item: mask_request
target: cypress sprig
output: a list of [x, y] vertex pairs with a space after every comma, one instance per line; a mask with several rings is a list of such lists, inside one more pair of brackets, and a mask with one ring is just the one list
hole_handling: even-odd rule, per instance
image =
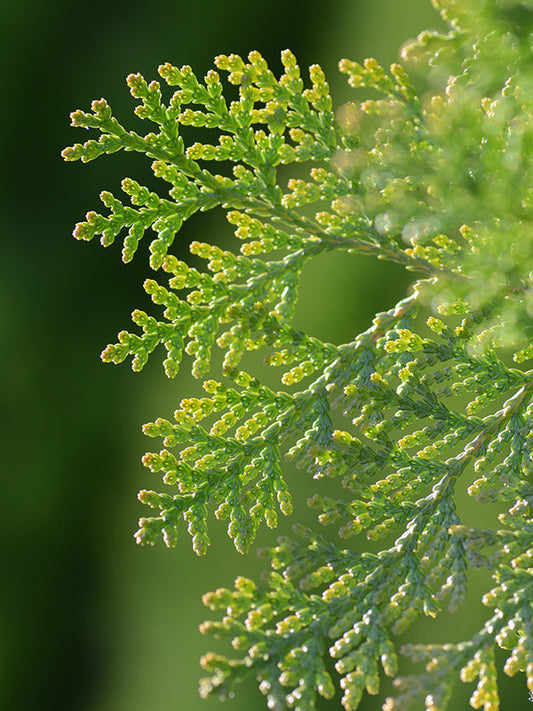
[[[533, 153], [533, 69], [530, 61], [533, 2], [433, 0], [449, 28], [447, 33], [425, 32], [403, 49], [402, 62], [385, 69], [374, 59], [339, 62], [352, 88], [373, 90], [372, 99], [349, 102], [335, 111], [323, 71], [313, 64], [305, 82], [292, 52], [282, 52], [283, 75], [277, 79], [260, 54], [219, 56], [202, 82], [188, 66], [161, 65], [159, 75], [174, 92], [166, 101], [161, 85], [132, 73], [127, 80], [139, 116], [154, 126], [144, 137], [120, 125], [104, 98], [71, 115], [73, 126], [100, 131], [100, 137], [64, 150], [65, 160], [88, 160], [123, 149], [147, 154], [155, 176], [168, 185], [165, 198], [127, 177], [121, 183], [129, 205], [106, 190], [100, 195], [108, 214], [89, 212], [73, 236], [86, 241], [99, 235], [105, 247], [123, 234], [123, 261], [131, 261], [144, 234], [151, 231], [150, 267], [160, 273], [143, 285], [156, 307], [153, 316], [137, 309], [131, 315], [138, 332], [123, 331], [102, 353], [103, 361], [118, 363], [130, 358], [136, 371], [163, 345], [165, 374], [177, 376], [184, 353], [192, 358], [192, 374], [204, 380], [213, 370], [212, 351], [216, 344], [225, 354], [221, 373], [203, 383], [206, 396], [183, 398], [172, 419], [160, 418], [144, 426], [145, 435], [162, 440], [162, 450], [145, 454], [142, 462], [166, 484], [166, 491], [142, 490], [138, 496], [155, 514], [140, 520], [137, 542], [175, 544], [185, 521], [197, 554], [209, 549], [208, 516], [226, 521], [228, 534], [241, 553], [249, 549], [262, 522], [275, 529], [279, 514], [292, 514], [291, 488], [283, 460], [290, 459], [314, 482], [308, 502], [322, 525], [335, 525], [334, 541], [296, 523], [293, 534], [265, 552], [272, 568], [260, 584], [239, 576], [233, 590], [220, 588], [203, 599], [222, 619], [204, 623], [202, 632], [231, 640], [236, 658], [207, 654], [200, 694], [230, 697], [241, 679], [254, 675], [270, 709], [313, 710], [318, 695], [331, 700], [339, 686], [345, 711], [355, 711], [364, 694], [379, 694], [381, 672], [394, 679], [395, 694], [384, 700], [384, 711], [446, 710], [456, 681], [477, 682], [469, 704], [474, 708], [498, 709], [495, 648], [508, 650], [504, 673], [523, 672], [533, 693], [533, 530], [532, 441], [533, 393], [531, 332], [533, 253], [531, 240]], [[376, 317], [370, 327], [346, 344], [330, 344], [297, 330], [292, 323], [301, 273], [307, 261], [333, 249], [391, 260], [418, 274], [407, 297]], [[485, 624], [469, 641], [399, 646], [397, 638], [419, 617], [457, 611], [466, 599], [470, 569], [488, 569], [494, 582], [481, 601], [489, 610]], [[234, 231], [238, 250], [195, 240], [189, 250], [206, 268], [197, 268], [173, 255], [173, 243], [184, 222], [197, 213], [221, 207]], [[479, 505], [498, 503], [501, 512], [490, 529], [466, 526], [456, 502], [463, 491]], [[279, 390], [265, 385], [242, 365], [245, 352], [257, 350], [280, 375]], [[426, 666], [418, 675], [402, 675], [402, 654]], [[212, 141], [185, 143], [192, 126], [212, 132]], [[415, 72], [427, 80], [428, 90], [416, 91]], [[294, 163], [295, 175], [280, 185], [279, 168], [286, 174]], [[364, 552], [365, 539], [377, 543], [378, 553]], [[224, 175], [210, 171], [211, 163], [224, 163]], [[325, 496], [322, 479], [331, 481]]]

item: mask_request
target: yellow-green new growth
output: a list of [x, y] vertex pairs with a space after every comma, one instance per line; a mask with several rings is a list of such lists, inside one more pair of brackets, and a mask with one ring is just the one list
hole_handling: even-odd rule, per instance
[[[533, 373], [524, 365], [531, 359], [533, 175], [533, 70], [531, 62], [533, 3], [504, 0], [433, 0], [449, 27], [449, 33], [424, 32], [401, 52], [403, 63], [384, 68], [374, 59], [339, 63], [353, 89], [372, 89], [380, 97], [351, 102], [335, 111], [323, 71], [313, 64], [305, 81], [291, 51], [282, 52], [283, 75], [277, 79], [260, 54], [219, 56], [202, 82], [189, 67], [160, 66], [159, 74], [173, 92], [166, 101], [164, 88], [133, 73], [126, 79], [139, 117], [153, 125], [145, 136], [122, 127], [103, 98], [71, 116], [73, 126], [98, 130], [102, 136], [64, 150], [65, 159], [86, 161], [121, 149], [145, 153], [168, 192], [163, 197], [127, 177], [121, 183], [129, 205], [106, 190], [100, 196], [108, 214], [89, 212], [73, 233], [81, 241], [99, 236], [106, 247], [123, 234], [123, 261], [130, 262], [144, 236], [151, 233], [150, 267], [158, 273], [143, 284], [156, 307], [152, 316], [137, 308], [131, 316], [138, 332], [123, 331], [103, 352], [102, 360], [117, 363], [131, 357], [133, 370], [139, 370], [162, 344], [166, 375], [177, 376], [184, 354], [192, 359], [193, 376], [203, 379], [215, 368], [211, 350], [217, 345], [225, 354], [221, 373], [203, 383], [206, 396], [184, 398], [171, 418], [159, 418], [143, 427], [147, 436], [163, 440], [161, 450], [144, 455], [144, 466], [162, 478], [166, 491], [141, 490], [139, 498], [155, 515], [140, 519], [137, 542], [173, 546], [185, 524], [199, 555], [209, 548], [209, 513], [225, 524], [238, 551], [248, 551], [261, 524], [274, 529], [280, 513], [290, 516], [293, 504], [283, 460], [290, 459], [309, 477], [309, 503], [322, 525], [333, 525], [346, 546], [357, 535], [359, 548], [347, 548], [300, 525], [266, 553], [272, 569], [260, 586], [239, 576], [233, 590], [219, 589], [203, 598], [223, 619], [202, 624], [202, 632], [231, 640], [235, 659], [208, 653], [201, 662], [209, 676], [201, 681], [201, 694], [227, 698], [242, 679], [254, 675], [270, 709], [313, 711], [317, 694], [331, 700], [339, 688], [345, 711], [354, 711], [365, 694], [380, 694], [380, 670], [394, 680], [394, 694], [384, 700], [384, 711], [446, 710], [456, 681], [478, 682], [469, 704], [490, 711], [498, 708], [495, 648], [507, 650], [503, 671], [510, 676], [523, 671], [533, 692], [533, 437]], [[370, 327], [346, 344], [329, 344], [293, 328], [300, 275], [306, 262], [332, 249], [391, 260], [418, 275], [407, 297], [376, 317]], [[470, 569], [488, 569], [494, 582], [480, 600], [491, 616], [473, 638], [460, 643], [399, 646], [396, 639], [418, 618], [456, 611], [465, 601]], [[206, 268], [196, 268], [172, 254], [176, 234], [194, 214], [219, 207], [224, 212], [237, 240], [235, 251], [195, 240], [189, 250]], [[493, 528], [475, 529], [464, 522], [455, 497], [463, 487], [477, 507], [496, 502], [502, 512]], [[280, 369], [280, 390], [268, 387], [241, 367], [244, 353], [262, 350], [265, 364]], [[418, 675], [402, 676], [402, 654], [426, 666]], [[183, 140], [196, 127], [213, 140]], [[419, 96], [411, 71], [429, 80]], [[333, 481], [327, 496], [318, 489], [321, 478]], [[362, 552], [366, 537], [378, 553]], [[226, 81], [238, 88], [229, 102]], [[223, 163], [223, 175], [211, 168]]]

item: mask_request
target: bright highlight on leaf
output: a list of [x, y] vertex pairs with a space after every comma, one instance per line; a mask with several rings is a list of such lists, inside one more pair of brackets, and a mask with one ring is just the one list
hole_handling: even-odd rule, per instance
[[[275, 529], [279, 516], [293, 513], [284, 460], [292, 460], [309, 480], [309, 507], [343, 539], [334, 542], [299, 525], [267, 553], [272, 570], [260, 585], [238, 577], [234, 590], [218, 589], [203, 599], [223, 619], [202, 624], [202, 632], [229, 639], [238, 656], [205, 655], [201, 695], [231, 696], [237, 683], [253, 674], [271, 709], [313, 710], [318, 694], [329, 700], [338, 694], [345, 711], [356, 710], [365, 694], [379, 695], [381, 672], [394, 680], [394, 694], [384, 700], [384, 711], [445, 711], [458, 679], [474, 685], [469, 705], [489, 711], [498, 709], [496, 647], [509, 652], [502, 671], [511, 676], [523, 671], [533, 692], [533, 519], [532, 446], [533, 392], [531, 332], [533, 263], [533, 66], [531, 62], [532, 2], [433, 0], [450, 27], [448, 33], [425, 32], [402, 50], [402, 63], [384, 69], [375, 59], [339, 62], [353, 89], [372, 89], [372, 96], [335, 109], [322, 68], [314, 64], [304, 78], [291, 51], [282, 52], [283, 75], [277, 79], [260, 54], [220, 56], [202, 81], [189, 68], [163, 64], [158, 70], [171, 92], [135, 73], [127, 77], [137, 116], [151, 123], [153, 132], [143, 136], [120, 125], [104, 98], [71, 115], [72, 126], [100, 130], [100, 138], [64, 149], [64, 159], [87, 161], [122, 149], [142, 152], [152, 160], [153, 173], [169, 187], [164, 197], [128, 178], [122, 180], [123, 199], [105, 191], [100, 196], [107, 213], [89, 212], [73, 233], [78, 240], [123, 241], [122, 259], [128, 263], [149, 233], [150, 266], [156, 273], [143, 284], [155, 306], [153, 315], [134, 309], [135, 333], [124, 331], [102, 352], [103, 361], [117, 363], [129, 359], [137, 372], [162, 345], [165, 374], [176, 377], [184, 357], [191, 356], [193, 375], [202, 380], [213, 372], [212, 349], [224, 351], [223, 371], [204, 381], [205, 397], [184, 398], [172, 416], [146, 424], [143, 431], [163, 448], [145, 455], [142, 463], [165, 483], [166, 491], [142, 490], [138, 497], [154, 514], [140, 520], [137, 542], [173, 546], [186, 524], [196, 553], [207, 553], [213, 517], [224, 522], [238, 552], [248, 551], [261, 524]], [[301, 272], [307, 261], [331, 249], [391, 260], [411, 271], [417, 279], [404, 299], [376, 317], [368, 329], [348, 343], [330, 344], [294, 329], [293, 318]], [[489, 619], [471, 639], [458, 644], [398, 645], [396, 638], [420, 617], [459, 609], [466, 597], [470, 569], [490, 570], [494, 584], [481, 599]], [[206, 265], [197, 269], [171, 253], [181, 226], [196, 213], [221, 207], [236, 235], [234, 250], [194, 240], [189, 251]], [[503, 512], [493, 529], [475, 529], [462, 522], [454, 496], [465, 488], [477, 506], [497, 502]], [[268, 387], [241, 367], [244, 353], [261, 349], [266, 364], [280, 370], [279, 390]], [[381, 542], [378, 554], [344, 547], [353, 536]], [[182, 126], [211, 131], [212, 141], [184, 143]], [[426, 666], [418, 675], [402, 676], [402, 654]], [[313, 479], [337, 482], [337, 492], [326, 496], [313, 489]], [[347, 426], [334, 426], [339, 412]]]

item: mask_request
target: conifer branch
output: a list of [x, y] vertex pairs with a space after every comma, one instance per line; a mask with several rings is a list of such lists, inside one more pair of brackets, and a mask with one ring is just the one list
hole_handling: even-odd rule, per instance
[[[144, 427], [146, 436], [162, 439], [162, 450], [144, 455], [144, 466], [161, 475], [166, 491], [142, 490], [138, 496], [155, 514], [140, 520], [137, 542], [174, 545], [185, 521], [196, 553], [205, 554], [209, 545], [208, 516], [213, 511], [241, 553], [250, 549], [260, 524], [275, 529], [279, 514], [292, 514], [291, 492], [283, 460], [292, 460], [316, 487], [308, 501], [322, 525], [334, 525], [341, 539], [382, 541], [378, 554], [351, 549], [296, 524], [293, 534], [265, 552], [272, 569], [260, 585], [239, 576], [232, 591], [220, 588], [203, 599], [223, 619], [204, 623], [201, 632], [230, 639], [238, 656], [205, 655], [201, 695], [230, 696], [240, 681], [254, 674], [270, 708], [313, 711], [318, 693], [329, 700], [340, 686], [345, 711], [355, 711], [364, 693], [379, 694], [381, 670], [394, 680], [395, 694], [384, 701], [384, 711], [446, 710], [456, 681], [478, 682], [469, 704], [487, 711], [498, 709], [495, 649], [509, 650], [504, 673], [525, 672], [528, 688], [533, 692], [533, 501], [532, 470], [533, 371], [523, 365], [531, 359], [533, 174], [533, 75], [526, 27], [533, 27], [533, 4], [523, 3], [432, 0], [449, 26], [449, 33], [425, 32], [403, 49], [402, 62], [385, 70], [374, 60], [339, 63], [352, 87], [377, 91], [381, 98], [347, 103], [335, 112], [323, 71], [310, 66], [307, 89], [291, 51], [282, 52], [283, 74], [277, 79], [260, 54], [220, 56], [201, 83], [190, 67], [160, 66], [159, 75], [175, 91], [165, 105], [160, 84], [131, 73], [127, 80], [139, 117], [155, 124], [155, 131], [142, 136], [121, 126], [104, 98], [71, 115], [73, 126], [100, 131], [100, 138], [64, 149], [64, 159], [86, 161], [121, 150], [143, 152], [152, 162], [153, 174], [169, 186], [166, 198], [126, 177], [121, 184], [130, 205], [106, 191], [100, 195], [108, 216], [92, 211], [75, 228], [74, 237], [109, 245], [124, 232], [123, 261], [130, 262], [146, 232], [151, 230], [150, 267], [168, 274], [145, 280], [145, 289], [163, 315], [132, 312], [138, 333], [123, 332], [102, 352], [103, 361], [119, 363], [131, 357], [133, 370], [140, 370], [159, 346], [163, 346], [166, 375], [176, 377], [184, 353], [193, 357], [192, 375], [204, 379], [213, 369], [211, 354], [216, 343], [226, 354], [220, 378], [204, 381], [205, 397], [184, 398], [171, 419], [160, 418]], [[295, 329], [293, 319], [302, 269], [308, 261], [329, 250], [342, 250], [394, 261], [423, 277], [398, 304], [376, 316], [370, 328], [344, 344], [327, 343]], [[492, 612], [479, 633], [459, 644], [399, 645], [397, 639], [417, 618], [457, 610], [465, 601], [470, 569], [490, 570], [495, 585], [480, 600]], [[239, 252], [193, 241], [190, 252], [206, 262], [206, 270], [195, 269], [171, 253], [182, 224], [198, 212], [222, 208], [241, 245]], [[473, 529], [462, 521], [456, 497], [463, 487], [478, 506], [497, 501], [503, 510], [493, 528]], [[265, 363], [282, 371], [280, 390], [272, 389], [241, 367], [244, 353], [262, 349]], [[213, 142], [184, 144], [188, 126], [212, 130]], [[406, 69], [431, 77], [430, 88], [420, 98]], [[407, 678], [401, 671], [402, 655], [425, 664], [425, 671]], [[279, 167], [294, 165], [297, 176], [280, 186]], [[317, 482], [325, 477], [337, 485], [336, 493], [321, 494]], [[238, 89], [238, 98], [229, 103], [221, 74]], [[211, 172], [209, 165], [232, 164], [232, 177]], [[342, 431], [332, 424], [340, 413], [349, 424]], [[328, 670], [327, 657], [334, 659], [337, 678]]]

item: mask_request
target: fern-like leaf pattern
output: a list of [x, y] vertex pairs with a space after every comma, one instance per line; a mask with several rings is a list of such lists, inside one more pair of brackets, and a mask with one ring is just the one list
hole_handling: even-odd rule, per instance
[[[123, 261], [130, 262], [146, 233], [151, 231], [150, 266], [167, 274], [144, 282], [160, 316], [134, 310], [135, 333], [124, 331], [102, 352], [103, 361], [118, 363], [130, 358], [138, 371], [161, 345], [166, 375], [176, 377], [184, 352], [193, 358], [192, 375], [203, 380], [211, 371], [214, 344], [225, 352], [221, 378], [204, 380], [205, 397], [183, 399], [173, 417], [144, 425], [145, 435], [162, 440], [162, 450], [144, 455], [144, 464], [168, 486], [164, 492], [142, 490], [138, 496], [155, 514], [140, 520], [137, 542], [174, 545], [184, 520], [199, 555], [209, 546], [208, 514], [224, 521], [238, 551], [248, 551], [262, 522], [271, 528], [293, 509], [283, 458], [291, 460], [315, 480], [330, 478], [338, 483], [337, 495], [312, 494], [307, 502], [323, 525], [335, 525], [342, 540], [357, 536], [384, 543], [379, 553], [357, 553], [300, 525], [266, 553], [272, 570], [260, 585], [240, 576], [232, 589], [205, 594], [204, 604], [224, 617], [202, 625], [203, 632], [230, 639], [239, 656], [205, 655], [201, 694], [227, 697], [244, 677], [255, 676], [270, 708], [313, 711], [318, 694], [332, 699], [337, 686], [326, 659], [333, 658], [345, 711], [356, 710], [364, 693], [379, 694], [381, 672], [395, 680], [395, 695], [384, 700], [384, 711], [406, 711], [422, 705], [429, 711], [445, 711], [456, 681], [477, 682], [470, 706], [490, 711], [498, 709], [495, 648], [509, 650], [504, 673], [526, 672], [528, 688], [533, 692], [532, 372], [523, 365], [531, 358], [533, 173], [533, 72], [525, 23], [533, 19], [531, 0], [518, 4], [501, 0], [433, 0], [449, 27], [449, 33], [425, 32], [403, 49], [402, 62], [385, 71], [375, 59], [339, 63], [352, 88], [377, 91], [381, 98], [350, 102], [335, 112], [323, 71], [312, 65], [307, 88], [291, 51], [282, 52], [283, 74], [278, 80], [258, 52], [218, 57], [202, 83], [189, 67], [160, 66], [159, 75], [175, 91], [165, 105], [160, 84], [133, 73], [127, 80], [139, 116], [156, 127], [144, 137], [120, 125], [104, 98], [93, 102], [91, 113], [73, 112], [72, 125], [100, 131], [100, 138], [64, 149], [64, 159], [86, 161], [121, 150], [142, 152], [151, 159], [154, 175], [169, 187], [165, 198], [129, 178], [121, 185], [129, 204], [106, 191], [100, 195], [108, 214], [89, 212], [73, 233], [84, 241], [99, 235], [105, 247], [123, 235]], [[376, 316], [371, 327], [347, 344], [329, 344], [293, 328], [300, 275], [307, 261], [331, 249], [392, 260], [418, 275], [406, 299]], [[420, 616], [436, 616], [444, 606], [455, 612], [465, 599], [469, 569], [490, 569], [495, 583], [481, 600], [492, 612], [477, 635], [460, 644], [398, 646], [396, 638]], [[222, 207], [241, 245], [239, 252], [196, 241], [189, 248], [207, 267], [202, 271], [173, 256], [171, 247], [184, 222], [197, 213]], [[456, 489], [465, 486], [477, 504], [500, 503], [499, 528], [480, 530], [465, 526], [455, 503]], [[266, 364], [283, 371], [277, 391], [241, 368], [244, 352], [263, 349]], [[213, 141], [186, 145], [181, 131], [186, 125], [213, 131]], [[426, 666], [419, 675], [399, 676], [401, 653]], [[430, 76], [430, 88], [420, 97], [407, 69]], [[294, 165], [295, 177], [280, 185], [280, 167]], [[213, 162], [234, 166], [222, 175], [209, 170]], [[221, 75], [238, 90], [229, 102]], [[338, 430], [339, 415], [352, 425]]]

